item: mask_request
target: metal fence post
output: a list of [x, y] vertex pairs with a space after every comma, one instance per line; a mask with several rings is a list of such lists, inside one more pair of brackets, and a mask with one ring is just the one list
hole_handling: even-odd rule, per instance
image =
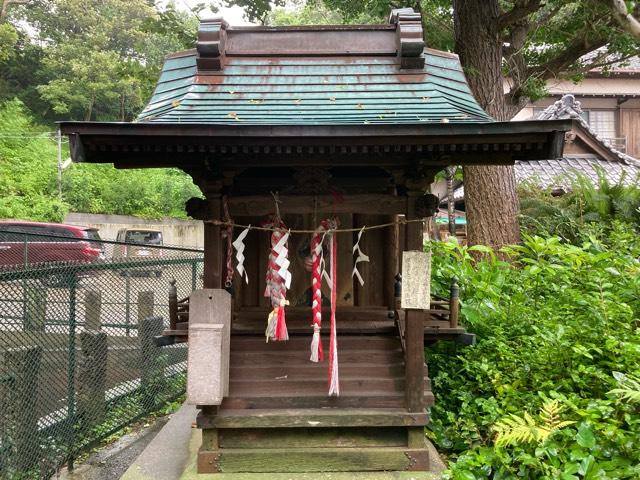
[[195, 260], [192, 263], [192, 276], [191, 274], [192, 286], [191, 291], [195, 291], [197, 288], [197, 276], [198, 262], [199, 261]]
[[71, 276], [69, 286], [69, 326], [68, 349], [67, 382], [67, 415], [69, 422], [69, 446], [67, 462], [69, 471], [73, 471], [75, 443], [76, 405], [75, 390], [76, 349], [76, 310], [77, 278], [75, 272], [71, 272]]
[[40, 459], [38, 432], [38, 412], [37, 408], [38, 386], [38, 380], [42, 355], [42, 347], [34, 345], [8, 349], [4, 354], [9, 371], [13, 376], [13, 384], [10, 392], [9, 409], [9, 431], [15, 453], [12, 463], [14, 468], [21, 474], [25, 474], [32, 468], [36, 467]]
[[125, 313], [126, 331], [126, 335], [129, 336], [130, 334], [130, 312], [131, 308], [130, 304], [131, 302], [130, 287], [130, 272], [126, 270], [124, 271], [125, 277]]

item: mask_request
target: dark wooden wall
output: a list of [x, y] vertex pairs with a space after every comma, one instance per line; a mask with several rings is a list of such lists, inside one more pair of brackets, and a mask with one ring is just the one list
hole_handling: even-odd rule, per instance
[[[350, 233], [346, 232], [336, 234], [338, 245], [338, 291], [337, 300], [339, 306], [393, 306], [393, 278], [397, 272], [398, 245], [392, 241], [393, 226], [387, 228], [365, 231], [360, 242], [361, 250], [370, 257], [370, 263], [360, 262], [358, 268], [365, 282], [363, 287], [352, 275], [354, 256], [352, 252], [354, 243], [357, 239], [357, 232]], [[249, 276], [249, 284], [241, 282], [239, 278], [234, 278], [235, 307], [240, 310], [244, 307], [269, 307], [269, 300], [263, 296], [265, 285], [265, 277], [270, 247], [270, 232], [258, 231], [251, 231], [245, 241], [245, 267]], [[312, 234], [292, 233], [289, 242], [289, 259], [291, 263], [290, 270], [293, 276], [292, 285], [287, 297], [292, 306], [305, 306], [311, 282], [311, 273], [305, 267], [306, 257], [310, 255], [310, 243]], [[355, 228], [380, 224], [392, 221], [391, 215], [337, 214], [340, 224], [339, 228]], [[282, 216], [288, 228], [311, 230], [323, 219], [332, 216], [331, 213], [320, 212], [316, 214], [290, 214]], [[242, 224], [261, 225], [265, 217], [234, 217], [235, 223]], [[330, 295], [327, 285], [323, 282], [323, 295], [328, 299]], [[237, 229], [233, 235], [239, 234]]]

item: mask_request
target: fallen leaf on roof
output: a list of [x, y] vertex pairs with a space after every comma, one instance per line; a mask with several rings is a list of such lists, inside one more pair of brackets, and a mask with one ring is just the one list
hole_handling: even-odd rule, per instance
[[422, 101], [424, 102], [428, 102], [430, 99], [430, 97], [428, 97], [424, 96], [423, 98], [422, 96]]
[[176, 100], [175, 99], [172, 103], [172, 105], [175, 109], [176, 108], [180, 105], [180, 101]]
[[356, 106], [356, 108], [360, 109], [364, 109], [365, 107], [362, 103], [358, 103]]
[[449, 123], [449, 119], [447, 118], [441, 118], [440, 122], [443, 123]]
[[235, 91], [231, 90], [229, 90], [228, 93], [231, 94], [235, 94]]
[[265, 101], [261, 99], [251, 99], [250, 98], [249, 103], [256, 104], [261, 104]]
[[328, 99], [332, 102], [336, 102], [336, 97], [331, 97]]
[[298, 99], [294, 100], [294, 103], [299, 104], [302, 102], [302, 99]]
[[236, 120], [239, 120], [238, 114], [235, 112], [229, 112], [227, 116]]

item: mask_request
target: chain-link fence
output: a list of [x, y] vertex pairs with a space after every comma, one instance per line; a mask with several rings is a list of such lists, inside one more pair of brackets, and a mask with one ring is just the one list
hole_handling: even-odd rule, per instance
[[171, 280], [175, 280], [179, 299], [202, 286], [203, 253], [198, 250], [52, 236], [0, 231], [0, 478], [15, 479], [47, 478], [62, 466], [124, 427], [181, 395], [184, 390], [186, 374], [186, 345], [180, 344], [160, 348], [152, 341], [168, 324], [168, 293]]

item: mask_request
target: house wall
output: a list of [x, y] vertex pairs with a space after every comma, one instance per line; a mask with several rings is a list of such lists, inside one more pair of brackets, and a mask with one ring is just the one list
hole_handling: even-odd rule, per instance
[[163, 235], [163, 244], [168, 245], [203, 249], [203, 222], [191, 220], [180, 220], [168, 218], [157, 220], [147, 220], [131, 216], [76, 213], [70, 213], [65, 216], [64, 223], [68, 224], [88, 226], [98, 228], [101, 238], [107, 240], [115, 240], [118, 230], [125, 228], [143, 228], [161, 231]]
[[586, 110], [615, 110], [616, 137], [624, 137], [626, 141], [626, 153], [635, 157], [640, 158], [640, 98], [633, 98], [634, 95], [640, 97], [640, 78], [588, 78], [578, 84], [568, 81], [553, 81], [548, 83], [550, 96], [529, 104], [514, 117], [514, 121], [530, 119], [534, 117], [534, 109], [547, 107], [552, 104], [565, 94], [574, 94], [581, 103], [582, 108]]

